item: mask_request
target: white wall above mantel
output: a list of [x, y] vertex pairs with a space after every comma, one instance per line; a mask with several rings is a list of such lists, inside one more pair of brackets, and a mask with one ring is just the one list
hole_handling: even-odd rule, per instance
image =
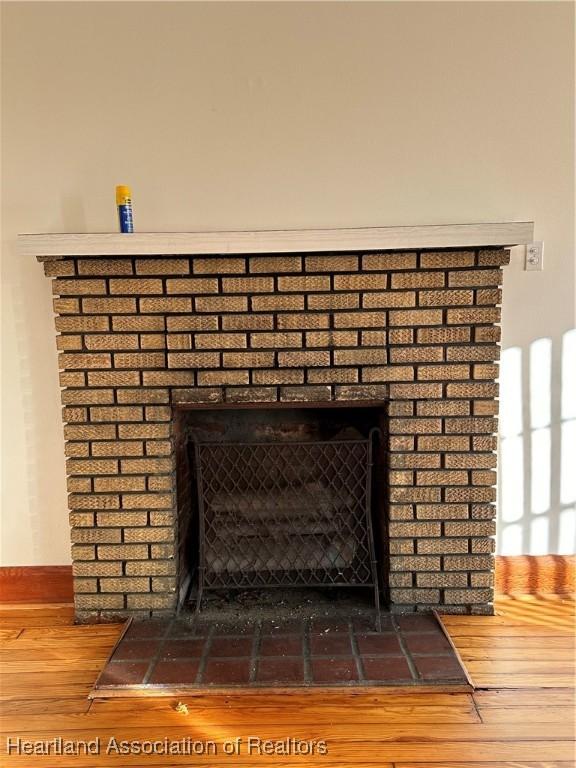
[[34, 234], [23, 234], [18, 236], [19, 253], [25, 256], [34, 256], [41, 261], [81, 256], [92, 257], [104, 256], [233, 254], [373, 250], [393, 250], [431, 248], [450, 248], [500, 246], [507, 247], [529, 243], [533, 240], [533, 222], [501, 222], [489, 223], [351, 228], [301, 230], [217, 231], [209, 232], [154, 233]]

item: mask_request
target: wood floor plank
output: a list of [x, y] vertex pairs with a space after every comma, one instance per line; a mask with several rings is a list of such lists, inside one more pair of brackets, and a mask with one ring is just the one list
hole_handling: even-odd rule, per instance
[[38, 659], [40, 660], [18, 660], [0, 661], [0, 667], [2, 670], [2, 674], [47, 673], [59, 675], [68, 671], [73, 667], [75, 672], [88, 672], [92, 673], [92, 677], [96, 677], [104, 665], [108, 657], [107, 653], [101, 653], [97, 655], [95, 654], [90, 658], [70, 658], [57, 660]]
[[469, 660], [466, 666], [471, 675], [496, 674], [502, 674], [506, 675], [515, 674], [548, 675], [568, 675], [574, 678], [574, 660], [559, 660], [549, 658], [544, 660], [527, 659], [511, 659]]
[[38, 615], [27, 618], [21, 617], [5, 617], [0, 620], [0, 627], [4, 630], [15, 629], [19, 630], [29, 628], [51, 627], [70, 624], [70, 619], [65, 616], [54, 616]]
[[32, 615], [59, 615], [74, 616], [74, 607], [73, 603], [28, 603], [6, 602], [0, 602], [0, 619], [7, 617], [17, 617], [28, 618]]
[[96, 674], [92, 671], [73, 671], [61, 673], [20, 673], [4, 675], [0, 675], [0, 701], [7, 700], [33, 698], [53, 698], [59, 695], [88, 695], [95, 680]]
[[537, 622], [544, 626], [550, 625], [554, 627], [569, 629], [568, 622], [574, 615], [571, 611], [559, 615], [557, 611], [544, 608], [537, 611], [527, 611], [516, 606], [510, 606], [500, 614], [492, 616], [450, 615], [443, 615], [442, 619], [446, 626], [462, 626], [467, 625], [476, 627], [489, 626], [519, 626], [528, 623]]
[[508, 675], [500, 674], [477, 674], [472, 676], [474, 684], [477, 688], [510, 688], [514, 689], [523, 688], [541, 689], [548, 688], [566, 688], [571, 689], [574, 685], [574, 678], [570, 675], [541, 675], [519, 674]]
[[80, 639], [72, 642], [68, 641], [59, 642], [55, 639], [48, 641], [31, 641], [24, 639], [9, 640], [0, 645], [0, 663], [7, 661], [20, 661], [44, 659], [49, 660], [91, 658], [95, 656], [107, 655], [114, 646], [116, 641], [114, 638], [92, 638]]
[[456, 625], [447, 625], [447, 629], [451, 637], [455, 639], [462, 637], [491, 638], [508, 637], [521, 638], [525, 636], [529, 633], [531, 637], [546, 638], [571, 638], [567, 629], [558, 629], [550, 626], [528, 625], [524, 622], [517, 625], [488, 625], [476, 626], [468, 624]]
[[12, 674], [8, 673], [0, 673], [0, 690], [4, 691], [12, 689], [25, 693], [33, 694], [35, 687], [57, 683], [61, 685], [75, 685], [79, 683], [91, 683], [94, 679], [94, 675], [91, 671], [87, 671], [74, 669], [68, 669], [67, 671], [61, 672], [36, 672], [16, 673]]
[[[480, 763], [475, 763], [475, 768], [574, 768], [574, 761], [547, 761], [531, 762], [513, 760], [515, 761]], [[433, 762], [434, 768], [469, 768], [470, 762]], [[396, 763], [395, 768], [423, 768], [422, 762], [414, 763], [403, 763]]]
[[502, 636], [486, 637], [471, 635], [465, 635], [455, 636], [451, 634], [454, 643], [459, 647], [476, 647], [484, 649], [514, 648], [520, 646], [528, 650], [533, 649], [548, 650], [552, 653], [557, 649], [575, 649], [574, 636], [568, 634], [560, 636], [548, 636], [543, 640], [541, 636]]
[[8, 699], [0, 702], [0, 723], [4, 724], [11, 716], [18, 717], [34, 715], [45, 715], [50, 712], [49, 717], [53, 717], [62, 714], [76, 714], [85, 713], [90, 709], [91, 703], [86, 694], [72, 695], [68, 694], [55, 697], [17, 699]]
[[[568, 740], [574, 736], [572, 723], [539, 723], [523, 724], [509, 723], [435, 724], [434, 728], [430, 728], [429, 724], [415, 723], [392, 724], [388, 723], [349, 723], [342, 720], [345, 714], [341, 712], [340, 721], [331, 725], [289, 723], [290, 737], [302, 740], [326, 738], [336, 743], [361, 742], [369, 746], [372, 742], [384, 744], [394, 743], [424, 742], [431, 744], [450, 742], [550, 742]], [[156, 724], [143, 726], [135, 719], [131, 725], [123, 725], [121, 738], [129, 740], [161, 740], [166, 737], [173, 741], [189, 736], [200, 741], [213, 737], [215, 730], [220, 730], [227, 725], [225, 713], [217, 712], [213, 718], [202, 717], [194, 720], [181, 714], [179, 724]], [[266, 720], [256, 717], [253, 722], [234, 725], [234, 735], [244, 740], [256, 732], [262, 739], [279, 740], [286, 737], [286, 724], [276, 722], [276, 718]], [[87, 740], [91, 738], [107, 739], [111, 735], [119, 733], [115, 723], [103, 728], [92, 726], [88, 712], [83, 729], [58, 729], [58, 735], [65, 739]], [[33, 740], [48, 740], [54, 736], [54, 727], [26, 732], [26, 738]], [[7, 736], [6, 731], [2, 728], [0, 735]]]
[[[479, 763], [511, 761], [573, 761], [573, 743], [569, 741], [486, 742], [470, 741], [441, 742], [429, 741], [392, 742], [384, 744], [380, 742], [366, 743], [360, 739], [356, 741], [328, 741], [328, 754], [308, 761], [308, 765], [320, 765], [326, 768], [345, 765], [386, 765], [418, 762], [419, 767], [437, 765], [429, 761], [431, 756], [438, 757], [442, 764], [454, 762], [471, 767]], [[171, 756], [168, 762], [163, 754], [147, 755], [144, 764], [141, 755], [109, 755], [105, 756], [107, 766], [161, 766], [167, 768], [174, 766], [191, 765], [189, 755]], [[103, 767], [102, 755], [77, 755], [72, 760], [56, 755], [42, 756], [42, 766], [48, 768], [86, 768]], [[218, 768], [237, 764], [220, 749], [220, 753], [216, 755], [206, 754], [193, 757], [193, 764]], [[291, 765], [303, 765], [293, 756], [270, 755], [257, 757], [257, 766]], [[11, 754], [9, 765], [30, 768], [30, 757]], [[252, 755], [252, 761], [245, 761], [246, 766], [255, 765], [256, 759]], [[107, 742], [101, 746], [105, 751]]]
[[458, 651], [460, 655], [465, 662], [472, 661], [487, 661], [491, 660], [496, 661], [521, 661], [521, 660], [542, 662], [552, 660], [556, 662], [562, 661], [576, 663], [576, 653], [573, 648], [554, 648], [553, 650], [549, 648], [527, 648], [514, 646], [494, 647], [474, 647], [458, 645]]
[[139, 702], [132, 699], [132, 707], [120, 711], [103, 708], [91, 709], [89, 716], [44, 714], [33, 715], [25, 714], [2, 718], [2, 729], [7, 732], [27, 732], [53, 728], [57, 732], [90, 728], [131, 727], [137, 715], [138, 726], [177, 726], [204, 720], [210, 722], [221, 719], [228, 725], [244, 727], [271, 722], [288, 726], [303, 726], [311, 722], [316, 724], [329, 725], [339, 722], [345, 717], [347, 725], [360, 724], [402, 725], [407, 723], [416, 724], [465, 724], [480, 723], [481, 719], [473, 704], [464, 703], [447, 707], [406, 705], [346, 708], [327, 705], [319, 708], [315, 702], [303, 707], [280, 702], [277, 706], [252, 708], [248, 705], [232, 709], [209, 709], [189, 703], [187, 715], [183, 715], [176, 711], [173, 702], [161, 708], [141, 708]]
[[491, 707], [537, 707], [541, 708], [551, 706], [572, 707], [576, 700], [574, 690], [558, 689], [536, 689], [531, 688], [523, 690], [512, 690], [501, 689], [487, 690], [475, 690], [474, 695], [474, 701], [481, 712], [483, 708]]
[[73, 617], [74, 609], [74, 605], [70, 602], [58, 603], [33, 603], [33, 602], [22, 604], [23, 603], [0, 602], [0, 618], [5, 615], [18, 616], [26, 616], [31, 613], [47, 615], [52, 615], [64, 613]]
[[93, 637], [101, 638], [110, 637], [118, 637], [123, 628], [123, 624], [113, 623], [115, 624], [75, 625], [71, 624], [56, 627], [28, 628], [22, 632], [21, 639], [30, 641], [35, 640], [47, 641], [51, 638], [61, 641], [77, 639], [82, 637], [82, 640]]
[[12, 702], [26, 700], [33, 700], [39, 702], [42, 700], [51, 701], [55, 698], [62, 697], [84, 697], [89, 701], [89, 694], [93, 684], [59, 685], [58, 683], [45, 686], [40, 686], [32, 693], [23, 694], [19, 691], [0, 689], [0, 711], [3, 711], [7, 702]]
[[566, 601], [553, 603], [542, 600], [537, 602], [526, 602], [514, 600], [509, 600], [499, 604], [495, 615], [516, 616], [530, 617], [532, 619], [551, 619], [555, 621], [561, 620], [562, 617], [574, 617], [575, 613], [574, 605], [574, 601]]
[[524, 707], [515, 706], [511, 707], [486, 707], [479, 710], [482, 722], [487, 723], [533, 723], [562, 722], [571, 723], [573, 728], [576, 718], [576, 711], [573, 706], [563, 707], [546, 706], [534, 707]]

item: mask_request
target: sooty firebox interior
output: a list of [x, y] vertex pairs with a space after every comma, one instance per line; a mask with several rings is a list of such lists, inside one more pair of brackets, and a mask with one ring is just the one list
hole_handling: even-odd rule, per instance
[[189, 600], [196, 613], [213, 594], [296, 589], [336, 589], [353, 587], [371, 590], [373, 605], [379, 610], [383, 571], [381, 564], [386, 557], [386, 530], [382, 488], [385, 426], [384, 409], [373, 405], [362, 407], [284, 407], [200, 409], [179, 409], [177, 416], [180, 600], [182, 606]]

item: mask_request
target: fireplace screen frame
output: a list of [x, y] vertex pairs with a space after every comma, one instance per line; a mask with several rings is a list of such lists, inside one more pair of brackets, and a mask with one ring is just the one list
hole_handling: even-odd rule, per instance
[[[374, 603], [378, 611], [380, 603], [376, 554], [372, 523], [373, 443], [380, 430], [373, 428], [365, 440], [330, 440], [209, 443], [194, 442], [194, 468], [199, 518], [199, 557], [196, 613], [200, 610], [203, 591], [211, 589], [239, 589], [289, 587], [371, 587], [374, 591]], [[282, 471], [281, 462], [292, 469], [299, 460], [303, 465], [307, 458], [313, 463], [329, 485], [303, 484], [297, 473]], [[250, 490], [240, 490], [245, 478], [237, 473], [259, 466], [261, 472]], [[282, 496], [291, 509], [272, 509], [275, 504], [282, 506]], [[236, 470], [236, 479], [224, 468], [227, 464]], [[242, 541], [251, 554], [238, 551]], [[345, 496], [341, 493], [347, 478], [349, 484]], [[218, 530], [218, 524], [225, 526], [224, 536]], [[273, 474], [282, 479], [274, 483]]]

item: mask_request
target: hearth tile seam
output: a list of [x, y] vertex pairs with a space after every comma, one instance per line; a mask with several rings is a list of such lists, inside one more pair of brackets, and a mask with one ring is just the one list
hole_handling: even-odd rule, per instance
[[158, 662], [162, 656], [162, 651], [166, 641], [171, 632], [172, 627], [174, 623], [174, 619], [168, 622], [167, 628], [161, 638], [156, 654], [153, 655], [151, 659], [147, 670], [142, 681], [142, 685], [148, 685], [151, 676], [156, 667]]
[[354, 658], [357, 670], [359, 682], [364, 682], [365, 680], [363, 665], [361, 659], [357, 642], [356, 635], [353, 625], [353, 621], [349, 621], [349, 637], [352, 649], [352, 653]]
[[[442, 657], [452, 658], [454, 654], [451, 651], [446, 650], [442, 651], [435, 652], [417, 653], [412, 653], [412, 656], [417, 658]], [[369, 653], [364, 655], [370, 655]]]
[[210, 649], [215, 632], [215, 626], [213, 625], [209, 627], [202, 654], [199, 661], [198, 670], [196, 678], [195, 685], [201, 685], [201, 681], [204, 675], [208, 659]]
[[259, 620], [255, 626], [254, 636], [253, 638], [248, 685], [254, 684], [256, 680], [257, 671], [260, 660], [261, 634], [261, 623]]
[[302, 645], [303, 661], [304, 671], [303, 669], [304, 686], [310, 686], [314, 684], [313, 681], [311, 659], [311, 654], [309, 636], [310, 620], [305, 619], [302, 623], [301, 631], [302, 635]]
[[391, 622], [396, 634], [400, 647], [403, 652], [410, 671], [415, 682], [419, 681], [422, 679], [407, 647], [404, 642], [400, 627], [396, 618], [392, 613], [391, 618]]

